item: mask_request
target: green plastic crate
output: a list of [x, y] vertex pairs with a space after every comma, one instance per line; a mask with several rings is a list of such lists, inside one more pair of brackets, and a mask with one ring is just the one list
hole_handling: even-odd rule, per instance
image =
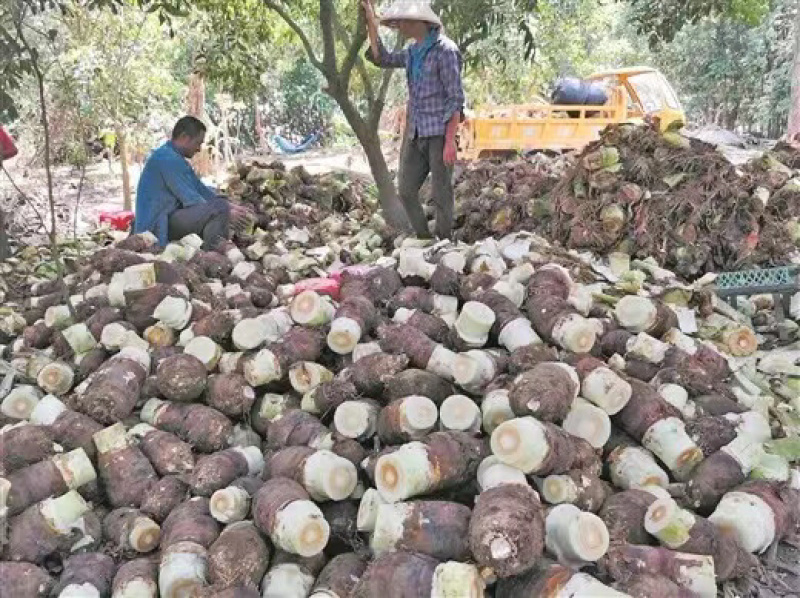
[[798, 290], [797, 272], [798, 266], [787, 266], [783, 267], [727, 272], [719, 274], [716, 281], [717, 290], [724, 294], [735, 290], [741, 293], [774, 292]]

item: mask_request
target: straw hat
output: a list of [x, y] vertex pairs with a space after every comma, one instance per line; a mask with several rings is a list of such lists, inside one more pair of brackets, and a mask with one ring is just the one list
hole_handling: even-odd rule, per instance
[[380, 20], [381, 24], [391, 27], [396, 26], [396, 22], [403, 20], [411, 20], [427, 22], [437, 27], [442, 27], [442, 22], [431, 8], [430, 2], [422, 0], [396, 0], [393, 4], [389, 6], [381, 16]]

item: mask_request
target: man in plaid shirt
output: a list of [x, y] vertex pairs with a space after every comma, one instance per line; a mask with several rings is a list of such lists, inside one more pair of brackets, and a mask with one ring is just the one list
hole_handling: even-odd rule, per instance
[[452, 179], [457, 152], [456, 143], [456, 132], [463, 115], [465, 97], [461, 77], [463, 61], [457, 45], [441, 32], [441, 22], [425, 1], [399, 0], [387, 10], [380, 20], [381, 24], [398, 29], [401, 35], [414, 41], [409, 47], [398, 52], [391, 52], [386, 49], [378, 34], [378, 21], [371, 0], [362, 0], [367, 19], [370, 47], [366, 58], [381, 68], [406, 68], [409, 94], [405, 134], [399, 168], [399, 194], [407, 215], [418, 237], [428, 239], [431, 235], [419, 196], [419, 190], [430, 173], [432, 177], [432, 196], [436, 210], [435, 232], [437, 238], [446, 239], [452, 235], [454, 199]]

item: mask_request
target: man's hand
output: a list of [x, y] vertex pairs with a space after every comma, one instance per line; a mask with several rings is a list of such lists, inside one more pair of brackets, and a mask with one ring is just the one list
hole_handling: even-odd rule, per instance
[[455, 139], [448, 139], [446, 138], [444, 146], [443, 159], [446, 166], [451, 167], [455, 164], [457, 157], [457, 147]]
[[253, 216], [253, 213], [251, 209], [241, 204], [230, 202], [231, 210], [230, 215], [232, 228], [239, 233], [243, 231]]
[[362, 0], [361, 4], [365, 12], [366, 20], [368, 27], [374, 27], [376, 31], [378, 27], [378, 20], [371, 0]]

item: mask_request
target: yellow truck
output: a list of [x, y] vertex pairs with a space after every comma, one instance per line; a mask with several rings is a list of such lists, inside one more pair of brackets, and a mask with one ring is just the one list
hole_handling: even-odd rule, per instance
[[650, 67], [634, 67], [593, 74], [584, 81], [603, 84], [608, 99], [603, 105], [557, 105], [538, 97], [530, 104], [482, 108], [467, 116], [459, 131], [459, 159], [470, 160], [518, 152], [578, 150], [597, 139], [604, 128], [613, 124], [644, 122], [645, 118], [658, 119], [662, 130], [685, 124], [685, 116], [676, 94], [662, 73]]

